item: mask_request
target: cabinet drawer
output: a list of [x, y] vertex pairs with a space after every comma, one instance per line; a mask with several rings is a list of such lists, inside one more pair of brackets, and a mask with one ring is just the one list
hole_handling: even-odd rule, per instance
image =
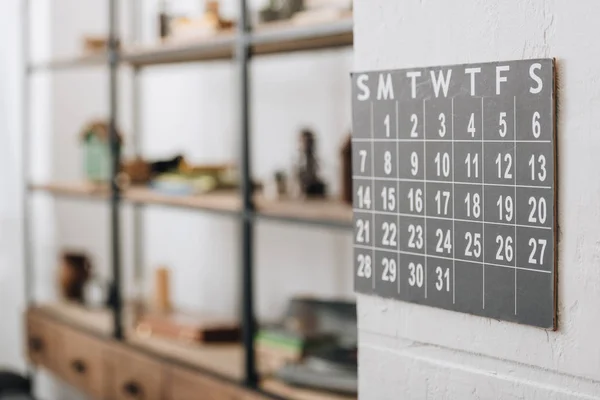
[[115, 345], [110, 351], [109, 362], [110, 376], [110, 394], [109, 398], [112, 400], [163, 400], [162, 394], [164, 390], [163, 381], [163, 375], [161, 363], [130, 349]]
[[105, 362], [106, 347], [103, 341], [65, 327], [60, 328], [64, 345], [63, 356], [58, 359], [63, 363], [59, 367], [59, 374], [62, 375], [67, 382], [98, 399], [106, 398], [105, 393], [105, 386], [107, 379], [107, 374]]
[[27, 333], [26, 340], [26, 350], [28, 359], [35, 365], [45, 367], [58, 373], [59, 363], [58, 356], [62, 346], [62, 342], [59, 330], [57, 326], [46, 318], [32, 311], [28, 311], [26, 317], [26, 329]]
[[201, 374], [172, 367], [167, 373], [168, 378], [167, 393], [166, 400], [196, 400], [201, 392], [203, 400], [243, 400], [241, 393], [233, 384], [228, 384]]

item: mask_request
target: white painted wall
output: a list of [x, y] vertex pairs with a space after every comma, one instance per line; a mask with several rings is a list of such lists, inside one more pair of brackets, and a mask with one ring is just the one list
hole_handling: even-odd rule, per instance
[[542, 57], [557, 57], [559, 89], [558, 145], [559, 155], [559, 205], [558, 330], [554, 332], [416, 305], [360, 295], [358, 301], [360, 348], [360, 398], [368, 400], [411, 399], [600, 399], [599, 307], [600, 303], [600, 182], [596, 176], [599, 169], [600, 138], [597, 111], [600, 106], [600, 53], [595, 42], [600, 30], [596, 16], [600, 11], [600, 3], [591, 0], [576, 2], [557, 0], [467, 0], [460, 2], [441, 0], [355, 0], [355, 39], [354, 70], [369, 70]]

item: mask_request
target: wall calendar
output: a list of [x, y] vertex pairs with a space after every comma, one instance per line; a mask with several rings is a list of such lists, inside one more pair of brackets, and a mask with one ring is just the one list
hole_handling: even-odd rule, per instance
[[352, 74], [353, 133], [352, 141], [354, 230], [354, 263], [355, 291], [545, 328], [555, 328], [556, 224], [555, 64], [553, 58], [356, 73]]

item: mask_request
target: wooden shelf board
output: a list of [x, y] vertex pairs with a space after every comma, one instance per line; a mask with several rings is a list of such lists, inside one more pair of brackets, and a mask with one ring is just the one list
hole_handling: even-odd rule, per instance
[[326, 392], [290, 386], [281, 381], [274, 379], [264, 379], [260, 385], [263, 391], [273, 394], [292, 400], [356, 400], [357, 396], [334, 394]]
[[251, 50], [253, 54], [270, 54], [291, 52], [350, 46], [353, 44], [353, 24], [352, 17], [348, 16], [337, 20], [307, 24], [300, 24], [289, 21], [281, 21], [269, 23], [257, 26], [251, 36]]
[[180, 196], [163, 194], [147, 187], [135, 186], [126, 190], [123, 195], [125, 200], [133, 203], [142, 204], [152, 204], [192, 208], [234, 213], [241, 211], [241, 199], [238, 193], [233, 190], [229, 191], [217, 191], [201, 195]]
[[137, 66], [189, 62], [229, 59], [233, 58], [234, 50], [235, 37], [233, 32], [224, 32], [211, 37], [196, 39], [192, 38], [167, 40], [156, 44], [136, 46], [126, 49], [122, 53], [121, 58], [123, 61]]
[[76, 327], [101, 335], [108, 337], [112, 335], [113, 327], [112, 315], [109, 309], [94, 309], [86, 308], [78, 304], [63, 301], [59, 302], [46, 303], [35, 306], [35, 310], [52, 316], [72, 326]]
[[[251, 46], [251, 52], [256, 55], [283, 53], [349, 46], [353, 45], [353, 24], [351, 15], [334, 20], [311, 23], [297, 23], [292, 20], [286, 21], [279, 21], [258, 25], [249, 35]], [[194, 62], [229, 59], [233, 59], [235, 55], [236, 36], [237, 32], [233, 30], [216, 34], [212, 37], [171, 39], [148, 45], [135, 45], [122, 49], [119, 56], [121, 62], [135, 66], [143, 66], [189, 62]], [[50, 60], [33, 62], [28, 68], [33, 71], [52, 70], [108, 65], [108, 57], [106, 53], [82, 54], [69, 57], [62, 57]]]
[[[234, 213], [241, 211], [241, 200], [236, 191], [218, 191], [202, 195], [179, 196], [162, 194], [147, 187], [139, 186], [133, 186], [122, 192], [123, 201], [138, 204], [150, 204], [199, 209]], [[45, 184], [31, 184], [30, 189], [35, 190], [48, 192], [58, 196], [81, 197], [95, 199], [107, 199], [109, 194], [107, 185], [99, 185], [86, 182], [54, 182]]]
[[29, 185], [30, 190], [42, 191], [61, 196], [68, 196], [93, 198], [95, 197], [101, 199], [108, 198], [109, 193], [107, 185], [101, 184], [95, 184], [88, 182], [53, 182], [49, 183], [34, 183]]
[[[258, 215], [291, 220], [327, 224], [350, 225], [353, 213], [351, 206], [333, 199], [322, 199], [300, 200], [283, 199], [274, 201], [265, 199], [262, 195], [257, 195], [255, 199]], [[182, 196], [173, 196], [154, 191], [148, 187], [134, 186], [122, 192], [123, 201], [138, 204], [149, 204], [205, 210], [227, 213], [241, 213], [241, 199], [236, 191], [218, 191], [202, 195]], [[79, 197], [94, 199], [108, 199], [108, 187], [104, 185], [99, 185], [86, 182], [54, 182], [43, 184], [31, 184], [30, 189], [48, 192], [58, 196]]]
[[[353, 45], [353, 29], [351, 16], [337, 20], [310, 24], [299, 24], [288, 21], [281, 21], [259, 25], [250, 35], [251, 49], [252, 53], [257, 55], [270, 54], [348, 46]], [[138, 66], [231, 59], [235, 56], [235, 31], [221, 33], [211, 37], [196, 39], [173, 39], [151, 45], [132, 47], [124, 50], [121, 55], [122, 61]]]
[[108, 56], [104, 53], [99, 53], [97, 54], [86, 54], [64, 57], [59, 57], [54, 59], [42, 61], [34, 61], [29, 67], [30, 69], [35, 71], [52, 70], [87, 67], [92, 66], [108, 66]]
[[352, 220], [353, 212], [351, 205], [332, 199], [288, 200], [285, 199], [274, 201], [267, 200], [263, 197], [259, 196], [255, 199], [257, 209], [259, 213], [266, 216], [316, 221], [323, 222], [346, 223], [350, 224]]

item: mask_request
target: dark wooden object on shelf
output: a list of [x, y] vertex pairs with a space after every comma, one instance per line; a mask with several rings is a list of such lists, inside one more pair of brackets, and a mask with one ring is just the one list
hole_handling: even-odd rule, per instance
[[324, 197], [326, 193], [326, 184], [319, 178], [318, 173], [319, 167], [316, 155], [316, 141], [314, 133], [311, 130], [305, 129], [301, 131], [299, 139], [299, 158], [296, 167], [296, 178], [301, 194], [307, 197]]
[[86, 254], [74, 252], [64, 252], [61, 257], [59, 276], [60, 293], [65, 299], [82, 303], [84, 302], [84, 288], [91, 275], [91, 263], [89, 258]]
[[241, 331], [238, 323], [213, 317], [175, 311], [169, 312], [159, 312], [147, 311], [140, 316], [136, 329], [137, 334], [143, 337], [155, 335], [184, 342], [193, 343], [228, 342], [234, 342], [240, 339], [240, 335]]
[[344, 141], [340, 154], [341, 182], [341, 199], [344, 203], [352, 204], [353, 200], [352, 179], [352, 157], [351, 136], [348, 136]]

